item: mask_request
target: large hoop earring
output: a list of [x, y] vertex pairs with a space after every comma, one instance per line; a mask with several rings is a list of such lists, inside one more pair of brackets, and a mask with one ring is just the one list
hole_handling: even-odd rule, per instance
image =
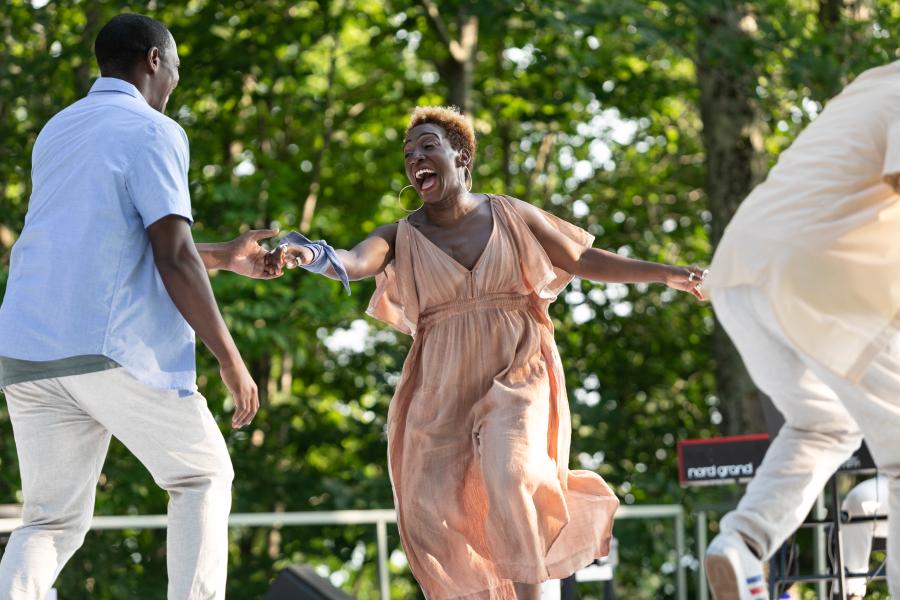
[[410, 210], [405, 207], [402, 202], [401, 198], [404, 191], [409, 188], [415, 187], [411, 184], [402, 188], [398, 193], [397, 198], [397, 202], [400, 209], [407, 213], [411, 213], [416, 212], [421, 205], [415, 209]]
[[[462, 183], [463, 187], [467, 192], [471, 192], [473, 185], [473, 180], [471, 172], [466, 164], [463, 165], [464, 173], [462, 179]], [[469, 183], [468, 187], [466, 187], [466, 174], [468, 177]]]

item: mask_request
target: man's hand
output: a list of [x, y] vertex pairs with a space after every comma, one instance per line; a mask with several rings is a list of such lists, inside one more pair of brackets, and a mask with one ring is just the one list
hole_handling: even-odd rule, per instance
[[313, 251], [305, 247], [286, 244], [281, 244], [277, 248], [270, 252], [265, 257], [265, 263], [270, 270], [278, 269], [279, 271], [285, 267], [292, 269], [300, 266], [309, 264], [313, 258]]
[[277, 235], [278, 230], [272, 229], [251, 230], [224, 244], [225, 258], [224, 269], [252, 278], [265, 279], [271, 279], [282, 275], [282, 266], [273, 261], [265, 260], [269, 253], [257, 242]]
[[238, 357], [235, 362], [220, 365], [220, 376], [233, 398], [235, 407], [232, 423], [232, 428], [241, 428], [250, 423], [258, 411], [259, 405], [257, 387], [242, 360]]

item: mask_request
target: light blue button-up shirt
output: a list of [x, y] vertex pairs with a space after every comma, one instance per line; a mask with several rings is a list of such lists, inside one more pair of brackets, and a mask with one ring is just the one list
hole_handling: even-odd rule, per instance
[[186, 134], [177, 123], [150, 107], [134, 85], [116, 78], [98, 78], [87, 96], [54, 116], [40, 132], [32, 153], [32, 191], [23, 231], [12, 249], [9, 279], [0, 312], [0, 356], [35, 361], [46, 361], [81, 355], [103, 355], [122, 365], [134, 376], [152, 387], [195, 390], [195, 335], [170, 298], [156, 269], [146, 228], [166, 215], [179, 215], [192, 222], [187, 175], [189, 152]]

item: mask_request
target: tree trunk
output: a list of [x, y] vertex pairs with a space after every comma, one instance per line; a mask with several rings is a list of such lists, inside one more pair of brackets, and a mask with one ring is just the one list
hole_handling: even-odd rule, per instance
[[840, 20], [841, 12], [844, 3], [843, 0], [820, 0], [818, 10], [818, 21], [826, 30], [833, 30]]
[[873, 20], [874, 10], [871, 0], [819, 0], [817, 15], [820, 35], [810, 47], [804, 50], [820, 62], [809, 85], [814, 96], [823, 103], [838, 93], [846, 84], [855, 70], [853, 57], [859, 47], [865, 47], [868, 43], [873, 31], [871, 26], [860, 28], [859, 23]]
[[805, 49], [817, 66], [812, 72], [812, 76], [808, 78], [808, 83], [812, 96], [824, 104], [826, 100], [835, 95], [842, 87], [846, 74], [846, 59], [849, 40], [841, 29], [841, 19], [844, 8], [844, 0], [820, 0], [817, 13], [819, 32], [816, 42]]
[[321, 186], [321, 174], [324, 160], [328, 151], [333, 133], [334, 111], [329, 97], [329, 105], [324, 114], [323, 122], [322, 145], [317, 153], [313, 162], [312, 175], [308, 193], [302, 208], [299, 229], [304, 235], [310, 231]]
[[[90, 3], [85, 10], [85, 24], [82, 36], [83, 43], [88, 46], [89, 54], [92, 54], [94, 40], [102, 25], [103, 25], [97, 4]], [[74, 69], [75, 73], [75, 79], [78, 97], [81, 97], [87, 94], [92, 84], [91, 70], [93, 66], [93, 60], [84, 60]]]
[[[512, 124], [507, 118], [499, 117], [496, 122], [497, 132], [501, 153], [503, 184], [503, 189], [505, 193], [512, 193]], [[503, 67], [504, 60], [503, 55], [505, 37], [501, 35], [495, 49], [495, 76], [498, 81], [503, 81], [507, 76]]]
[[[726, 5], [720, 8], [710, 8], [701, 17], [696, 61], [707, 175], [706, 187], [712, 219], [712, 244], [717, 245], [726, 226], [743, 200], [758, 181], [761, 169], [760, 136], [755, 127], [756, 117], [752, 101], [755, 79], [752, 40], [748, 32], [753, 22], [744, 5]], [[720, 407], [723, 417], [722, 429], [727, 434], [765, 431], [759, 392], [748, 375], [739, 354], [718, 323], [713, 336], [713, 350]]]
[[436, 62], [438, 69], [448, 86], [448, 102], [459, 108], [462, 113], [467, 114], [471, 112], [472, 104], [471, 100], [474, 74], [475, 59], [478, 41], [479, 23], [477, 16], [467, 14], [464, 6], [460, 7], [457, 19], [459, 34], [458, 39], [452, 38], [437, 7], [432, 0], [420, 0], [432, 29], [445, 45], [449, 54], [446, 60]]
[[251, 362], [251, 373], [253, 380], [257, 383], [259, 404], [263, 406], [267, 405], [270, 395], [270, 380], [272, 360], [272, 356], [268, 352], [264, 352], [257, 358]]
[[449, 95], [451, 103], [457, 106], [463, 113], [470, 114], [472, 107], [471, 99], [474, 75], [475, 56], [478, 38], [478, 18], [471, 15], [467, 16], [461, 7], [458, 17], [460, 36], [458, 46], [461, 51], [457, 51], [451, 44], [451, 57], [452, 61], [451, 74], [449, 81], [450, 90]]
[[471, 85], [471, 68], [468, 62], [464, 63], [460, 63], [451, 57], [446, 61], [442, 70], [448, 85], [448, 103], [459, 108], [462, 113], [469, 113], [471, 109], [470, 93]]
[[[305, 234], [310, 231], [321, 187], [321, 175], [324, 162], [332, 139], [336, 109], [335, 108], [334, 92], [336, 73], [336, 64], [340, 43], [341, 25], [342, 19], [339, 11], [331, 38], [331, 44], [327, 79], [328, 83], [324, 100], [324, 110], [322, 128], [322, 144], [314, 159], [308, 194], [302, 206], [299, 227], [300, 232]], [[342, 11], [342, 4], [338, 9]]]
[[[556, 132], [552, 130], [546, 132], [537, 153], [534, 168], [529, 176], [526, 180], [526, 184], [524, 197], [530, 202], [537, 202], [535, 189], [539, 181], [541, 176], [546, 174], [549, 182], [550, 176], [547, 165], [552, 163], [550, 156], [555, 145], [556, 137]], [[545, 201], [549, 198], [544, 198], [545, 202], [539, 206], [545, 207], [549, 204]], [[545, 190], [545, 197], [550, 193]]]

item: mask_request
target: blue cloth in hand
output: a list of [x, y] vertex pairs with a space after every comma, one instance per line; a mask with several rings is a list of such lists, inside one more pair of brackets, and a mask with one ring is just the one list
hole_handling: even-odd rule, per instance
[[324, 273], [328, 267], [332, 266], [349, 296], [351, 293], [348, 276], [345, 268], [332, 247], [323, 240], [312, 241], [302, 234], [292, 231], [282, 238], [281, 243], [304, 247], [310, 249], [313, 254], [313, 260], [308, 264], [299, 266], [309, 271], [319, 273]]

